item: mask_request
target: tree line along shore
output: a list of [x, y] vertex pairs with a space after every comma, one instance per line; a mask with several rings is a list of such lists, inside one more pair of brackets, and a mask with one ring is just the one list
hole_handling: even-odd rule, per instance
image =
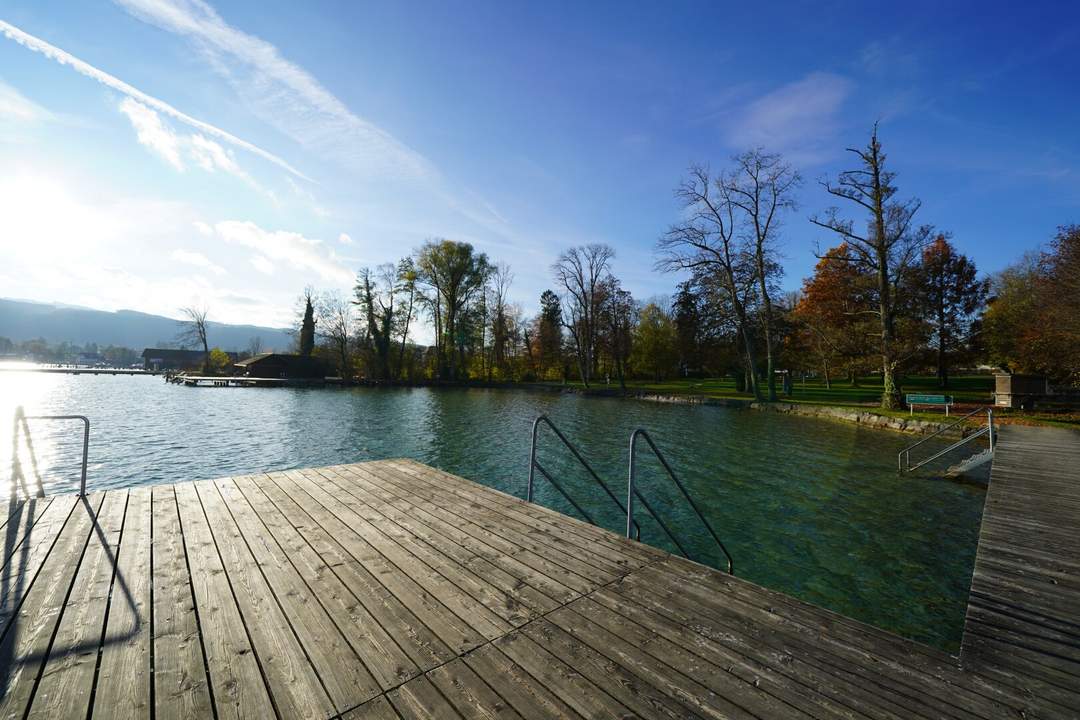
[[[467, 243], [434, 237], [396, 263], [360, 268], [352, 294], [306, 288], [298, 304], [294, 351], [324, 358], [342, 378], [405, 383], [552, 383], [589, 390], [596, 388], [841, 404], [875, 403], [886, 411], [902, 409], [904, 391], [946, 391], [961, 398], [975, 385], [982, 402], [989, 401], [989, 371], [1041, 374], [1057, 385], [1080, 385], [1080, 225], [1063, 225], [1041, 250], [1025, 254], [1005, 270], [988, 277], [954, 243], [950, 232], [921, 217], [919, 200], [901, 193], [875, 126], [865, 147], [849, 149], [851, 168], [819, 182], [835, 204], [805, 213], [795, 200], [804, 178], [780, 155], [758, 147], [734, 157], [721, 169], [693, 166], [676, 188], [672, 225], [657, 238], [654, 269], [680, 277], [670, 296], [635, 299], [618, 277], [615, 249], [602, 243], [564, 249], [551, 268], [551, 287], [539, 297], [539, 312], [530, 318], [510, 298], [514, 272]], [[806, 221], [821, 229], [816, 268], [796, 292], [781, 292], [786, 227]], [[178, 344], [207, 350], [207, 371], [228, 372], [228, 359], [207, 336], [207, 308], [187, 308]], [[433, 332], [434, 342], [423, 346], [412, 339], [421, 317]], [[256, 337], [243, 355], [264, 351]], [[980, 368], [983, 379], [954, 375]]]

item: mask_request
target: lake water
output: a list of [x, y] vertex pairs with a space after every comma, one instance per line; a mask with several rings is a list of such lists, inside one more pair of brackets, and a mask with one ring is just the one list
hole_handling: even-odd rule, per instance
[[[737, 575], [912, 638], [955, 652], [958, 648], [985, 493], [982, 489], [926, 477], [896, 475], [895, 456], [910, 437], [832, 422], [708, 406], [670, 405], [554, 393], [475, 389], [299, 389], [199, 388], [171, 385], [156, 377], [79, 376], [4, 372], [0, 374], [0, 417], [9, 422], [19, 404], [30, 414], [87, 414], [92, 422], [88, 487], [94, 489], [209, 478], [246, 473], [396, 457], [412, 458], [521, 497], [525, 492], [531, 424], [538, 414], [548, 414], [578, 446], [619, 496], [624, 497], [628, 438], [635, 427], [647, 428], [703, 509], [734, 558]], [[47, 493], [70, 491], [78, 486], [81, 425], [31, 421], [33, 454]], [[676, 497], [657, 463], [639, 445], [642, 489], [699, 560], [721, 567], [720, 557], [698, 521]], [[604, 525], [621, 532], [625, 521], [550, 434], [542, 435], [540, 459]], [[8, 474], [15, 446], [25, 475], [33, 482], [29, 448], [21, 435], [16, 444], [9, 430], [0, 435], [0, 467]], [[569, 513], [573, 509], [538, 475], [536, 501]], [[669, 548], [655, 523], [640, 514], [644, 541]]]

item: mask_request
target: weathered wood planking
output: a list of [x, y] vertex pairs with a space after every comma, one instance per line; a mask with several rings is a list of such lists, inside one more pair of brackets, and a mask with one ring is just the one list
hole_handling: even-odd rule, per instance
[[948, 655], [412, 461], [383, 461], [97, 493], [83, 500], [67, 496], [10, 502], [0, 525], [6, 536], [0, 591], [1, 717], [116, 718], [368, 718], [376, 720], [504, 718], [515, 720], [607, 718], [1044, 718], [1080, 716], [1080, 481], [1080, 433], [1004, 428], [988, 498], [960, 661]]
[[989, 487], [968, 606], [961, 652], [963, 666], [1023, 693], [1029, 693], [1039, 699], [1038, 708], [1045, 716], [1080, 717], [1080, 433], [1065, 429], [1008, 427], [1000, 435]]

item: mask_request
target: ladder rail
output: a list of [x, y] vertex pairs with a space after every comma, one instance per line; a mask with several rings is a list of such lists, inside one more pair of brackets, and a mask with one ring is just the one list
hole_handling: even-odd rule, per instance
[[[26, 415], [21, 406], [16, 409], [15, 413], [13, 434], [16, 442], [20, 423], [29, 442], [31, 438], [29, 420], [80, 420], [83, 424], [83, 443], [81, 461], [81, 473], [79, 494], [80, 498], [86, 495], [86, 490], [90, 425], [89, 417], [82, 415]], [[40, 476], [34, 470], [37, 477], [37, 498], [45, 496]], [[36, 461], [33, 457], [32, 443], [30, 449], [33, 463], [36, 469]], [[13, 463], [19, 463], [16, 456]]]
[[948, 446], [942, 450], [912, 466], [906, 466], [906, 471], [914, 471], [931, 462], [968, 443], [969, 442], [990, 432], [989, 428], [984, 426], [977, 431]]
[[[593, 480], [617, 506], [622, 514], [628, 512], [622, 502], [599, 476], [589, 463], [585, 459], [577, 448], [546, 415], [539, 415], [533, 423], [526, 497], [527, 502], [533, 502], [535, 482], [534, 470], [540, 469], [542, 475], [558, 489], [561, 494], [592, 524], [598, 525], [568, 494], [539, 463], [536, 457], [539, 431], [541, 424], [546, 425], [572, 454], [575, 459], [586, 469]], [[634, 527], [638, 539], [640, 539], [640, 528], [635, 522]]]
[[726, 557], [728, 574], [734, 574], [732, 557], [719, 537], [651, 437], [644, 428], [637, 428], [631, 433], [629, 452], [627, 503], [627, 537], [629, 537], [633, 523], [634, 497], [638, 499], [650, 514], [661, 526], [685, 557], [691, 557], [647, 502], [638, 489], [636, 481], [636, 442], [639, 437], [643, 437], [671, 479], [709, 533], [716, 544]]
[[[987, 435], [990, 443], [990, 450], [993, 451], [995, 443], [994, 433], [993, 408], [985, 407], [979, 407], [963, 416], [954, 422], [932, 433], [899, 451], [897, 458], [898, 462], [898, 472], [911, 472], [983, 435]], [[911, 451], [932, 439], [964, 423], [974, 416], [986, 412], [986, 424], [973, 433], [964, 436], [944, 449], [912, 466], [910, 458]]]

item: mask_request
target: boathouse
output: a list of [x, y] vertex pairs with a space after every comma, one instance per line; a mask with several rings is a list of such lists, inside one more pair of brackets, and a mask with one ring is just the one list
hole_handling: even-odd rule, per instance
[[188, 370], [201, 368], [204, 362], [205, 352], [193, 350], [157, 348], [145, 348], [142, 354], [144, 369], [148, 371], [179, 370]]
[[292, 354], [264, 353], [235, 363], [238, 374], [252, 378], [310, 380], [323, 380], [327, 376], [328, 366], [321, 358]]

